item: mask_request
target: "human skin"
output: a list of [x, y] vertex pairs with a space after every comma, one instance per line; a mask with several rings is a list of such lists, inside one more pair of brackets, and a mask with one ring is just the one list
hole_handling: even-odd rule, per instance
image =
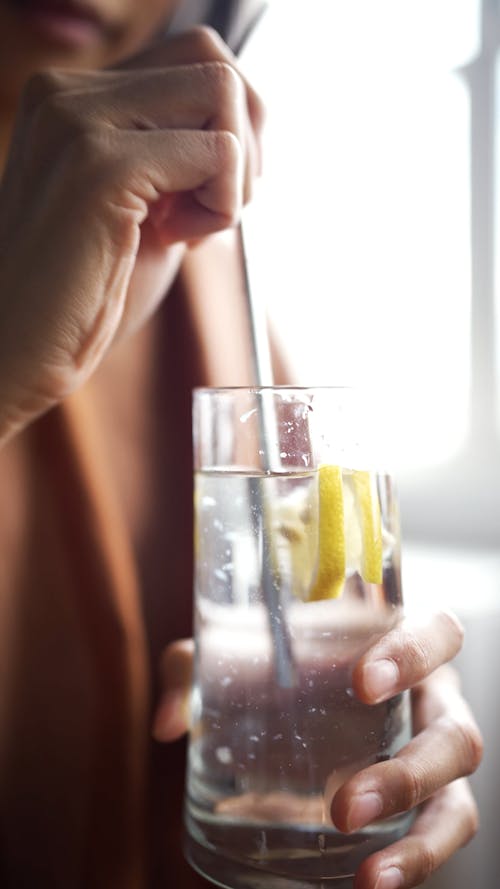
[[[117, 337], [131, 332], [153, 312], [175, 276], [187, 244], [234, 225], [249, 194], [259, 161], [258, 137], [262, 118], [262, 103], [238, 72], [232, 55], [213, 32], [200, 28], [174, 40], [162, 41], [125, 64], [102, 71], [49, 69], [33, 76], [30, 63], [25, 66], [29, 78], [21, 97], [0, 192], [0, 441], [11, 436], [85, 382]], [[114, 56], [114, 46], [99, 55], [102, 64]], [[158, 3], [150, 0], [156, 24]], [[8, 45], [8, 36], [2, 30], [0, 40]], [[46, 69], [52, 59], [46, 50]]]
[[[348, 833], [358, 830], [373, 820], [420, 807], [412, 826], [404, 838], [367, 858], [359, 868], [354, 881], [354, 889], [394, 889], [419, 886], [460, 847], [473, 838], [478, 826], [478, 811], [465, 776], [476, 770], [482, 758], [482, 739], [469, 708], [461, 695], [456, 671], [446, 663], [454, 657], [462, 645], [463, 630], [456, 618], [447, 612], [439, 612], [416, 623], [404, 621], [391, 630], [362, 657], [354, 670], [353, 687], [359, 698], [369, 704], [378, 703], [407, 688], [412, 688], [414, 738], [392, 759], [361, 770], [338, 789], [332, 801], [331, 813], [334, 824], [342, 831]], [[159, 741], [171, 741], [181, 736], [188, 728], [193, 646], [192, 640], [182, 640], [167, 646], [162, 657], [161, 672], [164, 691], [156, 715], [154, 734]]]
[[[137, 54], [162, 28], [173, 5], [163, 0], [93, 0], [90, 25], [74, 1], [56, 0], [62, 10], [70, 11], [73, 23], [30, 15], [44, 6], [36, 0], [0, 0], [0, 157], [7, 158], [0, 188], [0, 443], [7, 440], [87, 380], [117, 339], [126, 337], [150, 316], [171, 284], [188, 245], [236, 223], [259, 166], [262, 105], [226, 47], [211, 31], [201, 28], [174, 39], [159, 41]], [[378, 804], [378, 817], [425, 803], [406, 839], [367, 859], [356, 876], [356, 889], [392, 889], [419, 885], [429, 873], [472, 836], [477, 826], [477, 811], [464, 776], [476, 768], [481, 758], [481, 738], [449, 667], [442, 666], [459, 651], [463, 632], [450, 615], [438, 615], [421, 627], [402, 626], [388, 634], [358, 663], [354, 690], [368, 703], [383, 699], [404, 688], [414, 688], [416, 738], [397, 757], [354, 775], [336, 794], [331, 812], [338, 827], [348, 832], [370, 821]], [[155, 721], [155, 735], [166, 742], [186, 730], [185, 702], [190, 678], [191, 643], [180, 642], [167, 649], [161, 666], [165, 692]]]

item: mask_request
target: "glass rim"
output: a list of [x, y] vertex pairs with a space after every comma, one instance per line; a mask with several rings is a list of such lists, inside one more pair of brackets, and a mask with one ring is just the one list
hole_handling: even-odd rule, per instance
[[216, 394], [233, 393], [258, 393], [263, 391], [276, 392], [317, 392], [361, 392], [361, 387], [352, 385], [310, 385], [278, 384], [274, 385], [270, 384], [268, 385], [252, 385], [218, 386], [195, 386], [192, 390], [193, 395], [206, 394], [212, 393]]

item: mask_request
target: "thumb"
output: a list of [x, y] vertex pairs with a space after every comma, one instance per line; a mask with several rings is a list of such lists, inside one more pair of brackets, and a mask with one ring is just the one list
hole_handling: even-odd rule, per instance
[[189, 729], [189, 708], [190, 704], [193, 663], [194, 644], [192, 639], [184, 639], [175, 641], [167, 646], [162, 654], [160, 662], [160, 673], [162, 688], [160, 699], [155, 714], [152, 731], [153, 737], [158, 741], [173, 741], [182, 736]]

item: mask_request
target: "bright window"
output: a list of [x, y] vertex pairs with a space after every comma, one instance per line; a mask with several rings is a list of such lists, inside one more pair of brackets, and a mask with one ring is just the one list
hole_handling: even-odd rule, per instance
[[466, 432], [469, 371], [470, 297], [469, 95], [458, 69], [474, 53], [477, 45], [477, 2], [429, 2], [308, 0], [306, 22], [304, 2], [272, 0], [265, 26], [267, 45], [255, 55], [255, 72], [262, 83], [269, 110], [266, 143], [266, 175], [248, 225], [253, 253], [254, 285], [265, 291], [273, 320], [290, 350], [301, 382], [371, 383], [378, 392], [398, 461], [403, 466], [443, 461], [459, 449]]
[[495, 386], [495, 358], [500, 352], [494, 333], [494, 145], [495, 85], [500, 83], [495, 61], [500, 32], [500, 11], [490, 0], [310, 0], [272, 0], [258, 33], [248, 48], [244, 63], [269, 105], [264, 176], [245, 223], [252, 283], [265, 297], [274, 325], [292, 356], [299, 383], [370, 383], [379, 402], [393, 464], [399, 472], [405, 509], [405, 525], [415, 537], [492, 545], [500, 542], [500, 468]]

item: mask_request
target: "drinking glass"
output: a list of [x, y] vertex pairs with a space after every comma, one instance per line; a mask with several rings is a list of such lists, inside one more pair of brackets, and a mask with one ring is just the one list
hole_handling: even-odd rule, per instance
[[375, 458], [375, 432], [384, 417], [364, 410], [358, 394], [349, 389], [272, 387], [266, 388], [196, 389], [193, 406], [195, 478], [195, 666], [185, 805], [186, 854], [193, 867], [214, 883], [232, 889], [299, 889], [352, 886], [352, 875], [364, 857], [401, 837], [409, 825], [409, 815], [379, 821], [349, 836], [337, 831], [329, 811], [336, 791], [357, 770], [392, 757], [411, 737], [409, 693], [370, 707], [357, 699], [352, 687], [352, 669], [363, 653], [401, 618], [400, 543], [397, 503], [392, 479]]

